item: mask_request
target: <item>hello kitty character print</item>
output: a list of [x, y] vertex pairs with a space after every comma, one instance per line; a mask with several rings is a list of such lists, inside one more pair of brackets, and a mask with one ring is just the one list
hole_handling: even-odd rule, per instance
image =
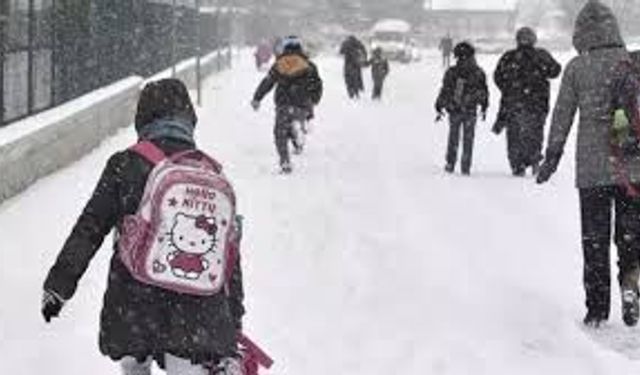
[[208, 218], [204, 215], [198, 216], [190, 216], [180, 213], [175, 218], [170, 237], [171, 244], [176, 250], [167, 256], [167, 260], [173, 274], [177, 277], [193, 280], [197, 280], [210, 265], [205, 255], [215, 251], [217, 230], [217, 226], [215, 222], [215, 218]]
[[199, 151], [191, 151], [167, 158], [154, 145], [144, 145], [133, 148], [156, 165], [149, 175], [138, 213], [125, 217], [118, 240], [120, 258], [136, 279], [142, 282], [181, 293], [196, 295], [213, 295], [221, 291], [232, 269], [237, 248], [235, 224], [236, 208], [235, 195], [230, 183], [221, 172], [221, 167], [215, 161]]

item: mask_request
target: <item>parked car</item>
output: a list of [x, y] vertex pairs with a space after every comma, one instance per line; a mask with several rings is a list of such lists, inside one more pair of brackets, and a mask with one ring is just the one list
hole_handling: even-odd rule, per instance
[[370, 46], [372, 50], [376, 48], [381, 48], [384, 54], [389, 60], [407, 63], [411, 62], [414, 58], [415, 52], [411, 40], [411, 25], [406, 21], [398, 19], [387, 19], [379, 21], [375, 24], [371, 31], [371, 41]]

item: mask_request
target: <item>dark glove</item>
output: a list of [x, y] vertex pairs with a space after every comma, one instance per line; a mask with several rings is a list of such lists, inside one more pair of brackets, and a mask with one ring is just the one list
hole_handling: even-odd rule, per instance
[[436, 116], [435, 121], [436, 123], [442, 121], [442, 120], [444, 116], [444, 114], [443, 113], [439, 111]]
[[551, 177], [555, 172], [559, 164], [560, 156], [556, 155], [550, 156], [548, 154], [544, 161], [540, 167], [540, 169], [536, 178], [536, 182], [539, 184], [543, 184], [549, 181]]
[[258, 111], [260, 108], [260, 102], [256, 100], [252, 100], [251, 103], [251, 105], [254, 110], [254, 111]]
[[59, 316], [60, 312], [63, 307], [65, 302], [64, 299], [54, 292], [45, 290], [43, 294], [42, 301], [42, 314], [44, 319], [48, 324], [52, 318]]
[[501, 134], [504, 128], [504, 127], [500, 121], [497, 121], [494, 125], [491, 130], [494, 134], [499, 135]]

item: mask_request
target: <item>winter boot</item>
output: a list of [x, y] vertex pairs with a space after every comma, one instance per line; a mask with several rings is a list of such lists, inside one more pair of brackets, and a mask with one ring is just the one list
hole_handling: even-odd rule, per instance
[[608, 319], [601, 314], [600, 314], [589, 311], [585, 317], [583, 321], [584, 325], [588, 327], [588, 328], [592, 328], [596, 329], [600, 327], [604, 322]]
[[626, 272], [622, 277], [621, 282], [622, 312], [623, 320], [626, 325], [631, 327], [637, 325], [640, 315], [639, 293], [638, 286], [638, 280], [640, 276], [640, 268], [635, 268]]
[[525, 168], [519, 167], [518, 168], [514, 168], [512, 172], [514, 177], [524, 177], [526, 172]]
[[450, 173], [450, 174], [454, 172], [455, 168], [456, 167], [452, 164], [446, 164], [445, 168], [444, 169], [446, 173]]
[[285, 161], [287, 162], [282, 162], [280, 165], [282, 174], [290, 174], [293, 172], [293, 168], [291, 162]]

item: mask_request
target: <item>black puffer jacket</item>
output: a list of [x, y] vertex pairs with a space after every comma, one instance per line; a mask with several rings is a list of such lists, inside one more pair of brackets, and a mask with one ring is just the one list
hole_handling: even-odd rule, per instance
[[522, 107], [530, 111], [546, 115], [549, 111], [550, 89], [550, 79], [556, 78], [560, 75], [562, 67], [546, 50], [527, 46], [521, 46], [516, 49], [505, 53], [499, 62], [494, 75], [494, 81], [502, 92], [501, 113], [511, 114], [518, 107]]
[[[198, 297], [176, 293], [141, 283], [133, 279], [114, 249], [110, 266], [107, 289], [104, 296], [99, 339], [101, 352], [115, 360], [129, 355], [140, 359], [169, 353], [198, 362], [214, 360], [234, 353], [236, 348], [236, 337], [244, 313], [242, 277], [239, 258], [229, 283], [228, 293], [209, 297]], [[46, 279], [44, 288], [54, 292], [67, 300], [74, 295], [80, 279], [105, 238], [115, 228], [118, 233], [124, 217], [137, 211], [145, 186], [147, 178], [152, 168], [151, 164], [133, 151], [127, 150], [115, 154], [110, 158], [93, 194], [83, 211]], [[153, 95], [154, 88], [143, 92], [136, 121], [150, 121], [159, 116], [170, 114], [175, 115], [189, 107], [179, 100], [170, 102], [180, 109], [173, 112], [166, 112], [167, 101], [151, 99], [156, 105], [149, 105], [145, 102]], [[165, 138], [152, 141], [168, 155], [194, 148], [194, 144], [188, 141]], [[195, 114], [189, 110], [178, 117], [195, 119]], [[168, 99], [162, 95], [168, 91], [166, 85], [161, 85], [157, 88], [162, 91], [159, 99]], [[136, 124], [139, 130], [144, 126], [141, 122]], [[166, 110], [158, 111], [161, 106]]]
[[445, 110], [449, 113], [462, 113], [473, 114], [477, 113], [479, 106], [481, 111], [486, 112], [489, 104], [489, 94], [484, 71], [478, 65], [473, 57], [465, 59], [460, 59], [456, 65], [448, 69], [444, 77], [442, 87], [435, 106], [437, 112], [440, 113]]
[[261, 82], [254, 95], [254, 100], [259, 102], [276, 86], [276, 90], [274, 99], [277, 107], [281, 107], [290, 106], [307, 109], [311, 109], [320, 102], [323, 92], [323, 83], [319, 75], [316, 65], [311, 62], [304, 54], [296, 52], [284, 54], [278, 58], [265, 78]]

